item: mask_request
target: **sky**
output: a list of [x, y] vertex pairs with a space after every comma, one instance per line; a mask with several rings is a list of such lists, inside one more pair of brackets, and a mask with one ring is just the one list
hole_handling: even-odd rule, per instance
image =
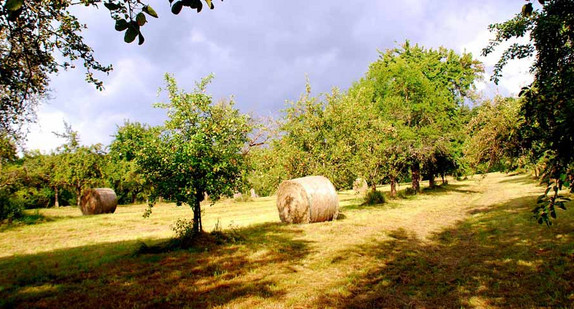
[[211, 73], [216, 76], [207, 90], [215, 100], [233, 98], [237, 108], [256, 117], [279, 117], [287, 102], [297, 100], [305, 90], [305, 80], [308, 75], [314, 96], [328, 92], [334, 87], [344, 90], [364, 75], [370, 63], [376, 61], [380, 51], [396, 47], [408, 40], [428, 48], [446, 47], [460, 53], [468, 52], [484, 63], [487, 71], [485, 78], [476, 85], [486, 98], [499, 94], [511, 97], [532, 81], [528, 61], [516, 61], [508, 65], [498, 86], [489, 81], [492, 70], [501, 53], [484, 58], [479, 54], [493, 36], [488, 30], [488, 24], [506, 21], [519, 12], [524, 0], [441, 0], [406, 0], [400, 1], [366, 0], [344, 1], [339, 0], [305, 1], [232, 0], [214, 1], [215, 9], [196, 12], [186, 8], [177, 16], [170, 13], [168, 1], [148, 1], [160, 15], [159, 19], [150, 18], [142, 30], [147, 41], [141, 46], [123, 43], [123, 33], [114, 31], [114, 23], [103, 5], [100, 9], [80, 7], [73, 10], [88, 29], [83, 32], [85, 40], [95, 51], [96, 58], [103, 64], [113, 64], [114, 70], [108, 75], [98, 75], [104, 82], [104, 92], [85, 82], [85, 72], [80, 62], [74, 69], [52, 76], [50, 98], [39, 106], [37, 123], [30, 126], [25, 147], [29, 150], [38, 149], [46, 153], [65, 142], [51, 133], [64, 131], [64, 121], [79, 133], [81, 144], [88, 145], [99, 143], [109, 145], [116, 131], [126, 120], [158, 125], [166, 119], [165, 110], [153, 108], [152, 104], [166, 99], [157, 90], [164, 85], [164, 74], [173, 74], [181, 88], [191, 92], [196, 82]]

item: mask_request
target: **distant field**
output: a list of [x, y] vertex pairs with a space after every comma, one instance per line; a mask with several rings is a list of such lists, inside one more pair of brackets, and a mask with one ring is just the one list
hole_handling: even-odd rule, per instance
[[363, 207], [353, 192], [340, 192], [343, 220], [305, 225], [284, 225], [279, 222], [274, 196], [243, 203], [228, 201], [204, 207], [204, 227], [209, 232], [217, 225], [241, 236], [237, 241], [167, 253], [134, 255], [140, 241], [153, 244], [173, 236], [170, 226], [179, 218], [189, 218], [193, 215], [188, 207], [169, 204], [158, 205], [149, 219], [141, 217], [146, 205], [120, 206], [114, 214], [84, 217], [76, 207], [39, 210], [45, 222], [2, 229], [0, 233], [0, 307], [76, 307], [87, 308], [98, 307], [127, 308], [139, 307], [326, 308], [382, 307], [570, 307], [574, 300], [574, 211], [559, 212], [559, 218], [551, 228], [540, 226], [531, 219], [529, 211], [542, 190], [526, 175], [489, 174], [485, 177], [477, 176], [465, 181], [456, 181], [413, 198], [393, 200], [383, 206]]

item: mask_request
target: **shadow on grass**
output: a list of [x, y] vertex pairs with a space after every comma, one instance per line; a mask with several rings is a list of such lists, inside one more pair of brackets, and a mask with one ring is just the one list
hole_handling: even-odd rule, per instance
[[6, 231], [29, 225], [33, 225], [45, 223], [49, 222], [60, 221], [60, 220], [72, 218], [71, 216], [61, 216], [55, 217], [49, 216], [45, 216], [37, 212], [32, 213], [24, 213], [21, 217], [14, 220], [10, 222], [3, 222], [5, 223], [0, 222], [0, 233]]
[[504, 179], [500, 181], [500, 183], [523, 184], [538, 184], [538, 180], [530, 174], [513, 173], [511, 174], [506, 175], [507, 179]]
[[263, 301], [270, 298], [279, 298], [284, 292], [274, 289], [275, 282], [267, 276], [297, 263], [309, 253], [308, 242], [296, 238], [303, 232], [295, 226], [287, 226], [279, 224], [264, 224], [236, 230], [244, 240], [234, 244], [214, 245], [160, 254], [133, 255], [139, 242], [131, 241], [96, 245], [25, 256], [20, 256], [0, 259], [0, 307], [105, 307], [109, 308], [124, 307], [184, 307], [201, 308], [225, 305], [241, 298], [248, 298]]
[[[528, 211], [535, 197], [531, 196], [512, 200], [502, 205], [497, 205], [494, 210], [469, 219], [434, 235], [431, 241], [422, 241], [402, 228], [386, 234], [392, 239], [383, 241], [376, 239], [364, 245], [349, 249], [347, 253], [356, 252], [377, 260], [365, 274], [349, 280], [351, 284], [346, 297], [336, 293], [324, 295], [314, 307], [363, 308], [420, 308], [503, 307], [569, 307], [574, 301], [574, 216], [564, 212], [552, 228], [538, 225], [531, 219]], [[517, 210], [518, 214], [508, 214]]]
[[477, 193], [478, 191], [463, 189], [465, 188], [469, 186], [470, 185], [464, 184], [442, 184], [440, 185], [436, 185], [436, 186], [432, 188], [428, 187], [423, 188], [423, 193], [429, 195], [439, 195], [448, 194], [449, 192], [468, 193]]
[[[390, 197], [386, 191], [385, 196], [386, 202], [382, 204], [369, 205], [365, 203], [364, 198], [352, 200], [352, 204], [343, 206], [342, 210], [355, 210], [376, 209], [380, 210], [389, 209], [394, 209], [401, 206], [391, 201], [403, 200], [416, 199], [418, 195], [417, 194], [409, 193], [409, 187], [398, 191], [396, 197]], [[436, 186], [433, 188], [424, 187], [422, 194], [432, 196], [436, 196], [445, 195], [453, 192], [464, 193], [478, 193], [478, 191], [464, 189], [464, 188], [470, 186], [466, 184], [442, 184]]]

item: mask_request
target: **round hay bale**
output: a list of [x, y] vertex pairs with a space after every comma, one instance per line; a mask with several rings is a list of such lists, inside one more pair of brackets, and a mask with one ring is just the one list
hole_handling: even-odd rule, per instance
[[306, 223], [330, 221], [336, 219], [338, 215], [339, 206], [339, 202], [336, 190], [332, 183], [326, 177], [320, 176], [310, 176], [284, 181], [280, 184], [277, 195], [277, 206], [281, 221], [287, 223]]
[[91, 215], [107, 213], [114, 213], [116, 209], [117, 205], [117, 197], [113, 189], [106, 188], [97, 188], [93, 189], [88, 189], [83, 192], [80, 202], [80, 208], [83, 215]]

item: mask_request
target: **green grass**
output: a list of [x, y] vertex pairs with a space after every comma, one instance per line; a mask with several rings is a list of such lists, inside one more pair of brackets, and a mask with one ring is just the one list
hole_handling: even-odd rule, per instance
[[263, 198], [244, 203], [228, 201], [204, 209], [204, 225], [208, 231], [217, 225], [240, 236], [222, 244], [205, 242], [192, 249], [156, 254], [133, 254], [143, 241], [149, 244], [162, 242], [172, 236], [170, 226], [180, 217], [191, 217], [189, 208], [160, 204], [149, 219], [142, 219], [144, 205], [121, 207], [112, 215], [82, 217], [76, 208], [45, 209], [38, 213], [43, 219], [31, 225], [20, 225], [0, 232], [0, 307], [187, 307], [278, 308], [430, 307], [569, 307], [574, 301], [574, 216], [571, 210], [560, 213], [555, 225], [550, 228], [536, 224], [531, 218], [529, 211], [541, 189], [526, 175], [489, 174], [486, 178], [477, 177], [464, 181], [450, 181], [449, 185], [430, 190], [413, 198], [392, 200], [381, 206], [358, 206], [364, 201], [351, 192], [340, 192], [343, 220], [305, 225], [284, 225], [279, 222], [274, 198]]

